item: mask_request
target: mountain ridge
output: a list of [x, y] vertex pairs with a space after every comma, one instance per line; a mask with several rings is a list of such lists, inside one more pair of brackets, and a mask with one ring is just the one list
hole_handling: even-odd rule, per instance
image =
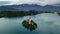
[[50, 5], [42, 6], [34, 4], [23, 4], [19, 5], [12, 5], [4, 6], [0, 6], [0, 10], [59, 10], [60, 8], [60, 7], [58, 7]]

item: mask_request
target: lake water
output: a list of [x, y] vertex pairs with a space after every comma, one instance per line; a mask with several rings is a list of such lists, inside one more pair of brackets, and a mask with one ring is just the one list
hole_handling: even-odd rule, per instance
[[[35, 16], [30, 16], [18, 17], [5, 18], [0, 18], [0, 34], [60, 34], [60, 16], [56, 14], [48, 13], [42, 13], [44, 14], [33, 15]], [[37, 24], [37, 28], [35, 30], [31, 31], [28, 29], [22, 26], [22, 22], [28, 18], [28, 17], [32, 17], [30, 18]]]

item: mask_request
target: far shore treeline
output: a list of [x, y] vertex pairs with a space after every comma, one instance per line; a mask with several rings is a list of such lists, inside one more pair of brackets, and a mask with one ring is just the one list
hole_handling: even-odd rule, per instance
[[42, 13], [52, 13], [57, 12], [58, 15], [60, 15], [60, 12], [54, 11], [38, 11], [34, 10], [24, 11], [20, 11], [12, 10], [9, 10], [5, 11], [0, 11], [0, 17], [12, 17], [23, 16], [34, 15]]

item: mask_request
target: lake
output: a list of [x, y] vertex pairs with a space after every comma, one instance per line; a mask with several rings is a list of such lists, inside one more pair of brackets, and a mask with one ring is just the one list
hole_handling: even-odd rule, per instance
[[[18, 17], [13, 17], [9, 18], [5, 17], [4, 19], [4, 17], [0, 18], [0, 34], [60, 34], [60, 16], [56, 14], [48, 13], [41, 13], [43, 14], [39, 14], [31, 16]], [[37, 24], [37, 28], [35, 30], [31, 31], [28, 29], [24, 27], [23, 28], [22, 22], [28, 18], [28, 17], [32, 17], [30, 18]]]

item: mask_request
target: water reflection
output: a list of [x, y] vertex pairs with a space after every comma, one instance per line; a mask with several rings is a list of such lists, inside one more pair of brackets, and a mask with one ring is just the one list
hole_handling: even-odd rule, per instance
[[35, 30], [37, 28], [37, 24], [33, 21], [30, 21], [34, 24], [33, 25], [28, 23], [25, 19], [22, 23], [23, 27], [24, 27], [30, 30], [31, 31]]
[[[13, 34], [60, 34], [60, 16], [56, 14], [46, 13], [42, 14], [40, 14], [33, 16], [28, 16], [20, 17], [8, 18], [0, 18], [0, 34], [5, 33], [3, 34], [7, 33], [10, 34], [8, 33]], [[34, 28], [30, 28], [33, 26], [29, 26], [27, 27], [21, 23], [29, 17], [31, 17], [31, 19], [38, 25], [34, 25], [37, 27]], [[30, 30], [31, 30], [31, 31], [30, 32]]]

